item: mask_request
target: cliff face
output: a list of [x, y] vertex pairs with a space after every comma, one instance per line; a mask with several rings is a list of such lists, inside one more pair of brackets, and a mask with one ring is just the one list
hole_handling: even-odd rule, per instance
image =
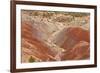
[[[72, 60], [76, 60], [89, 59], [90, 57], [90, 33], [88, 28], [84, 29], [84, 27], [77, 25], [74, 26], [70, 25], [68, 27], [67, 23], [66, 25], [63, 24], [67, 22], [65, 20], [69, 18], [70, 16], [69, 17], [62, 14], [54, 14], [50, 19], [47, 17], [43, 18], [41, 17], [44, 12], [39, 16], [33, 16], [33, 17], [26, 13], [27, 14], [22, 14], [21, 31], [21, 50], [22, 56], [21, 54], [22, 63], [25, 62], [30, 62], [30, 58], [34, 60], [36, 62], [45, 61], [55, 61]], [[73, 21], [70, 21], [70, 23], [73, 23]], [[31, 19], [26, 19], [29, 17]], [[63, 17], [63, 21], [62, 23], [62, 19]], [[87, 22], [86, 26], [89, 22]], [[63, 15], [64, 17], [60, 16]], [[55, 17], [53, 20], [54, 15]], [[85, 15], [84, 19], [86, 17]]]

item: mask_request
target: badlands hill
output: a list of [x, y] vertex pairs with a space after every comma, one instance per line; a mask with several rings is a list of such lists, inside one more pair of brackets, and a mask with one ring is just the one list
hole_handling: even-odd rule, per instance
[[21, 26], [22, 24], [21, 30], [22, 28], [21, 33], [22, 33], [21, 36], [22, 43], [21, 44], [22, 54], [21, 59], [22, 57], [22, 62], [30, 62], [30, 58], [32, 58], [35, 62], [46, 61], [55, 61], [72, 60], [89, 59], [90, 55], [90, 50], [89, 46], [90, 40], [89, 23], [89, 14], [83, 13], [69, 13], [57, 12], [37, 11], [28, 11], [23, 10], [22, 13], [22, 19]]

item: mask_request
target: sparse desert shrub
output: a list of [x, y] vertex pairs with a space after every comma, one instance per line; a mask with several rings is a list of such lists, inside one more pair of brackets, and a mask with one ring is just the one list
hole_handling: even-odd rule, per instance
[[29, 59], [29, 61], [30, 63], [35, 62], [35, 59], [31, 56]]

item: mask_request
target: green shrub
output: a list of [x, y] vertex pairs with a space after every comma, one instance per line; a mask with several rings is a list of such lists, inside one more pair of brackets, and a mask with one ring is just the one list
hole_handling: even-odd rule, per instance
[[30, 63], [35, 62], [35, 59], [31, 56], [29, 59], [29, 61]]

